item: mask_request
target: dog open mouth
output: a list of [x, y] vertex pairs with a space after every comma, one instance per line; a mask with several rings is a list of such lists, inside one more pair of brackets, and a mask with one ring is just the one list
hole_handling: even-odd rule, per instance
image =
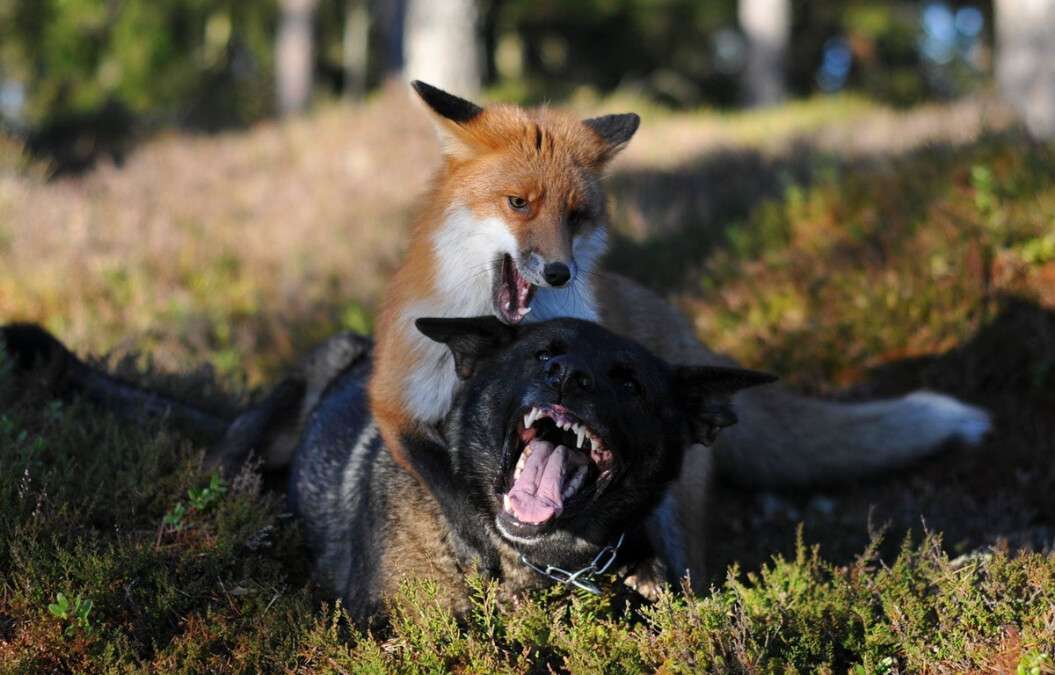
[[518, 324], [531, 310], [530, 304], [534, 294], [536, 286], [527, 280], [518, 270], [514, 260], [509, 254], [504, 254], [499, 263], [499, 269], [495, 277], [493, 296], [494, 307], [498, 317], [508, 324]]
[[592, 497], [597, 497], [611, 481], [614, 473], [614, 456], [599, 435], [563, 406], [554, 404], [534, 406], [526, 410], [517, 426], [519, 433], [515, 464], [504, 480], [506, 491], [501, 494], [502, 508], [500, 519], [520, 530], [536, 530], [554, 521], [574, 505], [584, 506]]

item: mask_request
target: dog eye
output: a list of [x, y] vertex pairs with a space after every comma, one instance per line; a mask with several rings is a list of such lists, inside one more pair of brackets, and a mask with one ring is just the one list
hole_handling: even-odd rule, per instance
[[611, 376], [616, 385], [634, 395], [641, 395], [642, 391], [641, 385], [632, 372], [625, 368], [620, 367], [615, 369], [611, 372]]
[[541, 350], [536, 353], [536, 359], [541, 362], [546, 362], [552, 357], [551, 353], [547, 350]]
[[524, 198], [517, 196], [508, 196], [507, 199], [510, 206], [513, 210], [521, 211], [527, 208], [528, 203]]

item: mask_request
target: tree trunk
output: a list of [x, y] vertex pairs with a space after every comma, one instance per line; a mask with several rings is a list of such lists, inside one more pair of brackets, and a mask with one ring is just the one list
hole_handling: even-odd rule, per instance
[[481, 84], [481, 50], [477, 28], [478, 13], [475, 0], [410, 0], [408, 4], [404, 39], [405, 57], [405, 74], [408, 79], [418, 79], [464, 97], [472, 98], [478, 94]]
[[307, 108], [312, 90], [314, 58], [313, 20], [318, 0], [280, 0], [280, 15], [276, 43], [276, 91], [278, 112], [284, 116], [302, 112]]
[[369, 51], [370, 14], [367, 0], [346, 0], [346, 16], [342, 43], [344, 79], [344, 97], [354, 100], [360, 100], [365, 94]]
[[739, 0], [738, 9], [739, 21], [747, 41], [747, 61], [744, 74], [744, 86], [747, 103], [756, 106], [772, 105], [781, 101], [785, 98], [784, 66], [785, 54], [790, 35], [791, 15], [791, 0]]
[[994, 5], [997, 37], [996, 73], [999, 86], [1004, 98], [1018, 110], [1031, 134], [1038, 138], [1055, 138], [1055, 0], [996, 0]]

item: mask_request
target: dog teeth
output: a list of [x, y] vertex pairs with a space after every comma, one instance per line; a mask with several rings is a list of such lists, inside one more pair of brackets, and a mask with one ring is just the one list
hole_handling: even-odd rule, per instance
[[503, 509], [507, 512], [511, 514], [513, 513], [511, 502], [509, 495], [505, 494], [503, 497]]
[[515, 467], [514, 474], [514, 481], [518, 479], [522, 473], [526, 462], [527, 457], [530, 455], [530, 448], [525, 448], [520, 457]]
[[578, 448], [583, 448], [584, 440], [587, 435], [586, 429], [581, 425], [575, 425], [575, 431], [577, 435], [576, 446]]
[[543, 412], [537, 408], [532, 408], [524, 417], [524, 425], [525, 429], [529, 428], [538, 420], [544, 416]]

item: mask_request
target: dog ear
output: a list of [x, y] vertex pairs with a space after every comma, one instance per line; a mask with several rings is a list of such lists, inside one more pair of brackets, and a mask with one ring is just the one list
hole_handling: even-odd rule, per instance
[[454, 157], [465, 158], [473, 154], [474, 140], [467, 127], [484, 112], [480, 106], [421, 81], [416, 80], [411, 83], [412, 88], [435, 115], [434, 122], [445, 154]]
[[457, 374], [460, 379], [467, 379], [472, 376], [479, 361], [492, 355], [513, 341], [518, 333], [518, 329], [502, 322], [493, 316], [483, 316], [468, 318], [420, 318], [415, 321], [416, 328], [426, 336], [433, 340], [447, 345], [453, 355]]
[[693, 441], [711, 445], [722, 428], [735, 424], [738, 420], [731, 402], [733, 395], [741, 389], [773, 382], [777, 380], [776, 376], [767, 373], [737, 368], [702, 366], [679, 366], [674, 370], [674, 393], [685, 409], [690, 425], [690, 431]]
[[634, 135], [640, 124], [640, 117], [634, 113], [627, 113], [623, 114], [612, 114], [583, 120], [584, 124], [595, 132], [604, 141], [604, 148], [598, 158], [598, 164], [606, 164], [612, 159], [624, 148]]

